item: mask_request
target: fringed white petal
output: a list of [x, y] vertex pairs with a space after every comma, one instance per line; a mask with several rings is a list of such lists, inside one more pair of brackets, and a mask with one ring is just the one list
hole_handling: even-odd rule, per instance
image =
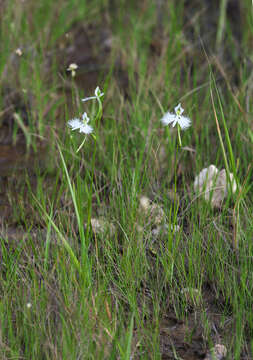
[[171, 123], [175, 121], [176, 117], [175, 115], [169, 112], [168, 112], [166, 113], [165, 113], [161, 120], [162, 124], [165, 126], [166, 126]]

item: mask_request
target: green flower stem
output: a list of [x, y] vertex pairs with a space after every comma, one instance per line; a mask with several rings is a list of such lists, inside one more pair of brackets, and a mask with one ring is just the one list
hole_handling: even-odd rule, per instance
[[180, 130], [180, 126], [177, 122], [177, 130], [178, 136], [179, 146], [182, 147], [182, 144]]
[[77, 154], [79, 151], [80, 151], [84, 144], [86, 140], [86, 135], [83, 141], [76, 151]]

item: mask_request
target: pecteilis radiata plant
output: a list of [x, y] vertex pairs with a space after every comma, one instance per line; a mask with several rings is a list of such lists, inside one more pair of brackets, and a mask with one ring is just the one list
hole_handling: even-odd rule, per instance
[[[81, 118], [75, 118], [68, 121], [68, 125], [71, 129], [72, 130], [79, 130], [79, 132], [84, 134], [85, 136], [84, 140], [78, 148], [76, 152], [78, 153], [80, 151], [84, 144], [86, 140], [86, 136], [93, 133], [93, 128], [90, 124], [89, 126], [90, 119], [87, 114], [88, 113], [84, 112]], [[83, 102], [94, 99], [98, 101], [99, 107], [97, 114], [94, 120], [95, 122], [96, 118], [98, 118], [102, 116], [102, 105], [101, 98], [104, 94], [104, 93], [100, 91], [99, 87], [96, 87], [95, 92], [95, 96], [93, 96], [82, 99]], [[93, 134], [94, 138], [96, 137]]]

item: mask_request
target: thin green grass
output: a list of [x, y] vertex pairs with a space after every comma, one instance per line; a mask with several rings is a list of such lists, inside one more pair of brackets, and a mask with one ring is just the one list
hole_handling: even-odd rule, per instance
[[[1, 126], [6, 126], [6, 99], [14, 88], [27, 112], [22, 112], [16, 104], [12, 137], [14, 146], [23, 138], [26, 145], [35, 151], [34, 158], [41, 151], [39, 141], [47, 142], [48, 148], [43, 166], [8, 177], [8, 187], [2, 189], [12, 207], [12, 215], [5, 220], [0, 238], [1, 269], [0, 274], [0, 354], [2, 359], [143, 359], [184, 358], [181, 345], [187, 343], [190, 349], [204, 353], [218, 342], [227, 346], [229, 359], [252, 358], [253, 309], [252, 219], [253, 213], [251, 177], [252, 130], [246, 115], [246, 100], [245, 83], [251, 78], [246, 63], [241, 61], [233, 47], [233, 59], [238, 67], [237, 93], [230, 84], [229, 76], [224, 79], [213, 61], [211, 74], [203, 50], [192, 41], [191, 35], [198, 32], [198, 23], [186, 21], [186, 4], [173, 1], [164, 5], [162, 13], [157, 13], [156, 3], [146, 1], [139, 6], [120, 1], [123, 6], [114, 7], [102, 1], [92, 3], [61, 0], [61, 6], [49, 0], [36, 4], [28, 0], [23, 6], [20, 1], [6, 2], [1, 27], [1, 41], [0, 78], [4, 85], [0, 97]], [[108, 26], [112, 34], [113, 51], [102, 60], [109, 73], [100, 75], [90, 90], [79, 76], [70, 79], [57, 55], [65, 35], [84, 23], [93, 24], [105, 34]], [[193, 191], [194, 176], [211, 164], [234, 174], [239, 191], [233, 196], [229, 196], [220, 209], [214, 209]], [[167, 110], [172, 111], [180, 101], [193, 126], [181, 134], [182, 148], [178, 146], [177, 131], [161, 126], [160, 119]], [[207, 52], [226, 41], [233, 43], [233, 36], [224, 0], [213, 42]], [[95, 137], [72, 132], [67, 126], [67, 121], [85, 112], [89, 114]], [[241, 33], [245, 59], [248, 55], [247, 48], [252, 40], [251, 3], [242, 6], [244, 22]], [[164, 216], [158, 227], [155, 219], [140, 206], [141, 196], [147, 196], [162, 209]], [[97, 84], [104, 93], [103, 106], [95, 100], [81, 103], [81, 97], [92, 96]], [[103, 220], [104, 227], [94, 230], [94, 220]], [[19, 46], [24, 55], [13, 55]], [[102, 51], [98, 46], [92, 60]], [[92, 50], [79, 48], [75, 54]], [[88, 40], [96, 44], [96, 35]], [[196, 345], [196, 333], [200, 335]]]

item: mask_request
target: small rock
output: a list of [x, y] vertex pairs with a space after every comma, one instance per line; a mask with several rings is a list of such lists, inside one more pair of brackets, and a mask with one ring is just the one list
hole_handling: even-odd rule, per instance
[[150, 206], [150, 199], [148, 197], [144, 196], [143, 195], [140, 199], [140, 205], [143, 209], [144, 211], [148, 211], [148, 210]]
[[207, 354], [204, 360], [221, 360], [226, 357], [227, 353], [227, 349], [224, 345], [218, 344], [216, 344]]
[[204, 196], [206, 200], [209, 200], [210, 194], [210, 192], [213, 187], [214, 180], [216, 180], [218, 172], [218, 170], [214, 165], [210, 165], [208, 168], [204, 168], [195, 179], [194, 182], [194, 191], [197, 192], [201, 192], [201, 194], [204, 190]]
[[17, 48], [15, 51], [15, 52], [18, 56], [22, 56], [23, 52], [22, 52], [21, 48]]
[[[154, 239], [155, 239], [160, 235], [168, 234], [169, 230], [169, 225], [167, 224], [162, 224], [164, 225], [159, 225], [153, 229], [152, 230], [151, 232]], [[180, 230], [180, 226], [179, 225], [175, 225], [171, 224], [170, 229], [170, 231], [171, 233], [175, 233], [179, 231]]]
[[107, 231], [108, 231], [111, 236], [114, 235], [115, 235], [116, 230], [114, 225], [111, 223], [103, 219], [95, 218], [91, 218], [91, 227], [93, 232], [97, 235], [105, 235]]
[[156, 204], [152, 204], [150, 207], [150, 217], [154, 219], [154, 223], [158, 225], [165, 221], [165, 214], [161, 206], [160, 206]]
[[[157, 240], [158, 236], [168, 234], [169, 232], [174, 234], [180, 230], [180, 226], [175, 224], [176, 225], [170, 224], [170, 225], [166, 223], [166, 218], [165, 213], [163, 209], [160, 205], [153, 203], [147, 196], [142, 196], [140, 199], [140, 207], [139, 211], [140, 215], [145, 216], [145, 225], [151, 225], [152, 227], [151, 234], [154, 241]], [[137, 232], [143, 232], [143, 227], [137, 225]]]
[[150, 199], [145, 196], [142, 196], [140, 199], [140, 206], [144, 212], [144, 214], [148, 217], [150, 222], [156, 225], [158, 225], [165, 221], [165, 215], [164, 211], [160, 205], [153, 203], [152, 203]]
[[[211, 165], [207, 168], [204, 168], [200, 173], [194, 180], [194, 192], [199, 193], [204, 197], [206, 201], [211, 201], [211, 206], [216, 208], [220, 207], [223, 201], [227, 195], [230, 184], [227, 178], [225, 168], [220, 171], [213, 165]], [[237, 188], [235, 180], [232, 173], [229, 174], [232, 187], [233, 194]]]

